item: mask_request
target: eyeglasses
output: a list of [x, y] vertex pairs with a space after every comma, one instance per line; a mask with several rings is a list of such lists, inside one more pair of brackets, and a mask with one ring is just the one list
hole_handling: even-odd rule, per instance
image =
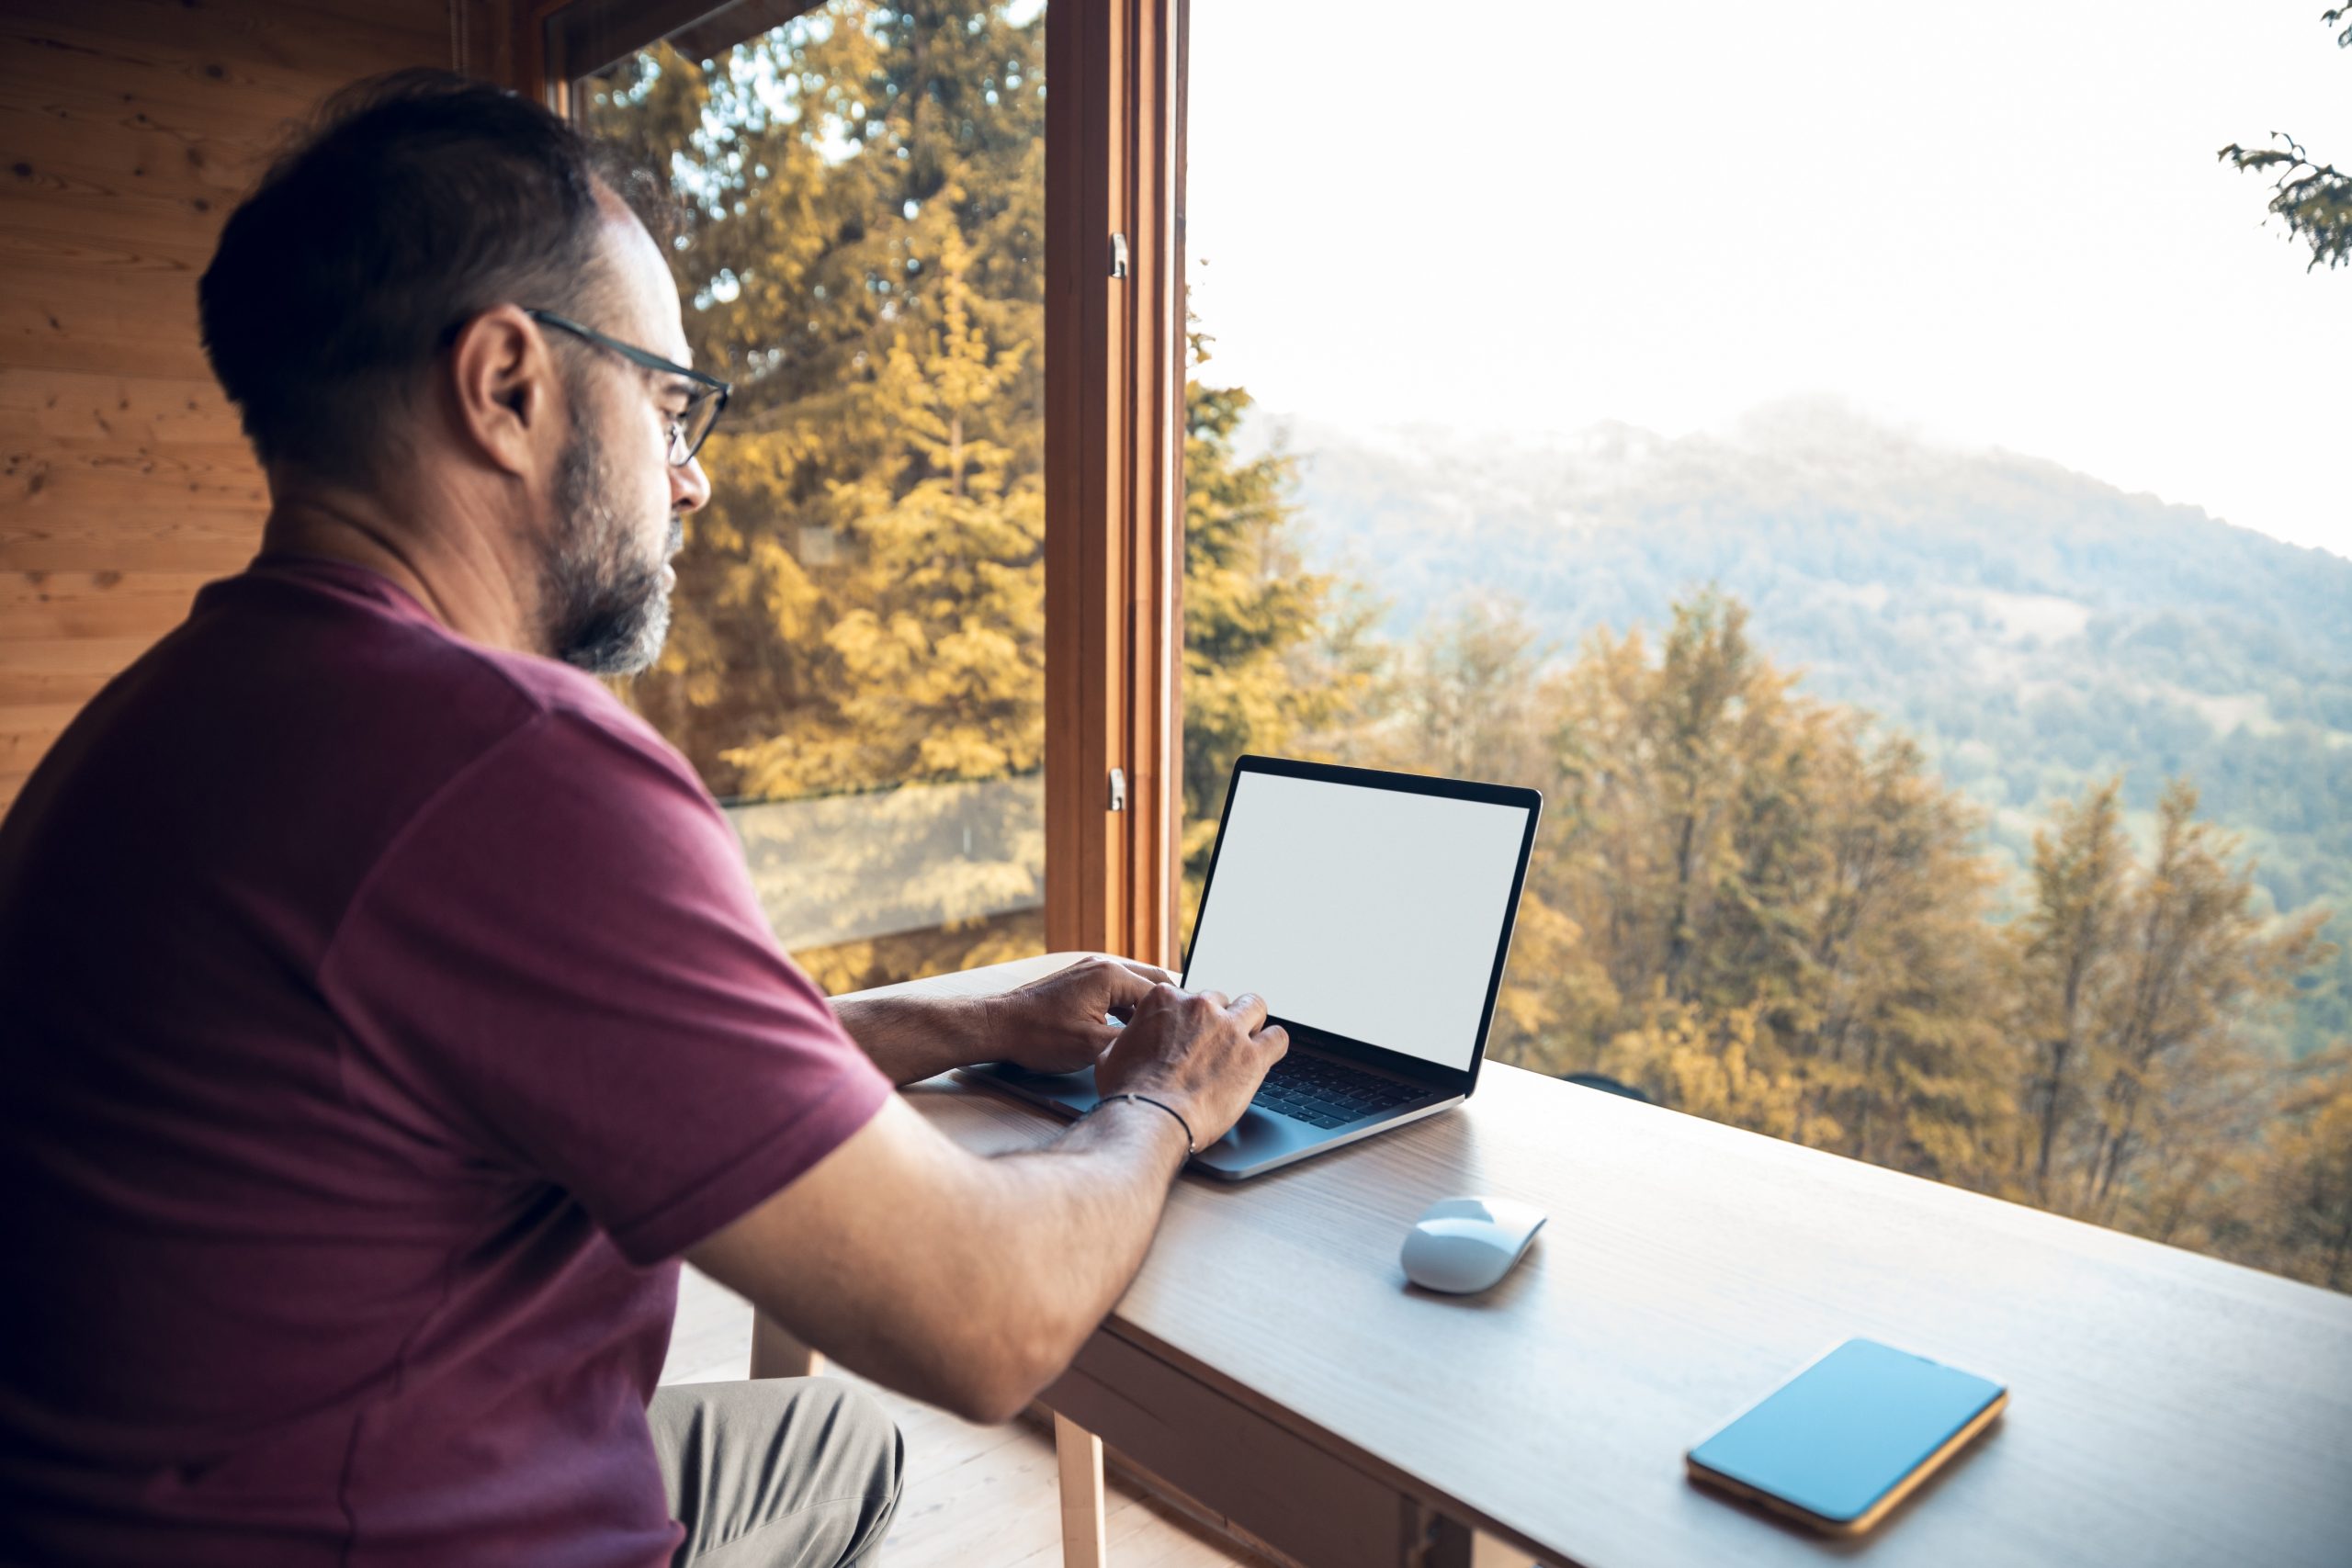
[[645, 368], [686, 380], [695, 387], [685, 409], [668, 422], [668, 459], [673, 467], [684, 467], [695, 457], [726, 407], [732, 391], [729, 383], [683, 366], [545, 310], [530, 309], [525, 312], [535, 321], [575, 335]]

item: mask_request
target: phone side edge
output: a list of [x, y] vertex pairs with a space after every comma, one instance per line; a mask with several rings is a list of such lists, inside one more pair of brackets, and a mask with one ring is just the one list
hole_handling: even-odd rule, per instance
[[1686, 1472], [1690, 1481], [1758, 1506], [1824, 1534], [1853, 1534], [1856, 1527], [1826, 1517], [1781, 1496], [1708, 1466], [1690, 1452], [1685, 1452]]
[[1852, 1524], [1849, 1533], [1860, 1534], [1869, 1530], [2003, 1414], [2009, 1401], [2009, 1390], [2003, 1386], [1983, 1408], [1893, 1486]]

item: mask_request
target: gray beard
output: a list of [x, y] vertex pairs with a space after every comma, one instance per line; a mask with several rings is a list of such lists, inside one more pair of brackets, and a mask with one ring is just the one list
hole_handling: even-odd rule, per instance
[[668, 554], [674, 554], [683, 539], [683, 519], [672, 516], [664, 557], [649, 560], [631, 552], [639, 533], [616, 514], [608, 499], [614, 491], [595, 446], [576, 420], [557, 473], [555, 539], [540, 580], [548, 648], [560, 660], [596, 676], [631, 675], [652, 666], [663, 645], [671, 618], [669, 593], [661, 575]]

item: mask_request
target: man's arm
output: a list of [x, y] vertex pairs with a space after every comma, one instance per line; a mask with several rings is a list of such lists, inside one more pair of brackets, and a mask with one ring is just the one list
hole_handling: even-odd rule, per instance
[[[877, 1381], [980, 1421], [1008, 1420], [1065, 1368], [1138, 1269], [1187, 1146], [1179, 1120], [1156, 1106], [1124, 1100], [1097, 1109], [1045, 1148], [990, 1159], [967, 1154], [895, 1098], [870, 1122], [789, 1186], [690, 1253], [694, 1264], [746, 1297], [805, 1342]], [[1257, 998], [1182, 994], [1162, 985], [1131, 1005], [1132, 1020], [1096, 1070], [1104, 1094], [1144, 1093], [1177, 1111], [1203, 1145], [1230, 1128], [1288, 1040]]]
[[986, 1055], [992, 1021], [989, 998], [900, 996], [833, 1002], [833, 1010], [842, 1026], [894, 1084], [904, 1087], [956, 1067], [992, 1059]]
[[1172, 977], [1158, 967], [1102, 957], [1088, 957], [1012, 992], [985, 998], [897, 996], [835, 1001], [834, 1011], [846, 1032], [893, 1082], [903, 1087], [956, 1067], [989, 1061], [1010, 1061], [1042, 1072], [1073, 1071], [1092, 1064], [1118, 1032], [1104, 1021], [1105, 1013], [1121, 1015], [1148, 985], [1166, 983]]

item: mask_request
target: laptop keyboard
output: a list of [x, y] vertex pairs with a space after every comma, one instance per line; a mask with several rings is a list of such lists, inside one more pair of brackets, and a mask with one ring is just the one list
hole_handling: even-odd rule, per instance
[[1322, 1127], [1333, 1127], [1352, 1122], [1420, 1097], [1420, 1089], [1327, 1059], [1301, 1055], [1287, 1055], [1270, 1071], [1251, 1102], [1259, 1108]]

